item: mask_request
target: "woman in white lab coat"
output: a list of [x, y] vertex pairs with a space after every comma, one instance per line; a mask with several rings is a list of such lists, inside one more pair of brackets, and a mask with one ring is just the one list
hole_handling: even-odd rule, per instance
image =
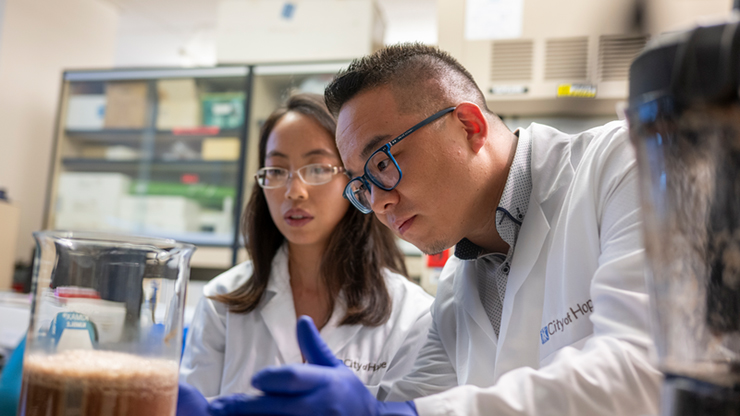
[[238, 265], [208, 282], [191, 324], [181, 367], [181, 380], [194, 386], [207, 397], [236, 393], [255, 393], [250, 381], [253, 374], [268, 366], [304, 362], [295, 335], [297, 316], [311, 316], [329, 347], [382, 400], [393, 382], [408, 373], [426, 337], [431, 320], [429, 309], [433, 298], [405, 278], [404, 260], [391, 233], [372, 216], [367, 216], [352, 208], [341, 194], [348, 180], [334, 142], [336, 122], [319, 95], [300, 94], [293, 97], [266, 120], [260, 135], [259, 152], [260, 169], [255, 177], [256, 183], [243, 217], [243, 232], [251, 260]]

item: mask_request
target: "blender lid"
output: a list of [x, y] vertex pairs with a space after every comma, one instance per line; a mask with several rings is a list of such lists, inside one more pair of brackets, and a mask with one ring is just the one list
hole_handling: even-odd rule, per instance
[[699, 27], [688, 31], [660, 36], [649, 43], [644, 51], [635, 59], [630, 68], [629, 99], [630, 107], [635, 107], [660, 97], [671, 97], [677, 107], [708, 103], [721, 104], [738, 100], [738, 87], [740, 83], [740, 22], [735, 17], [733, 20], [719, 25]]

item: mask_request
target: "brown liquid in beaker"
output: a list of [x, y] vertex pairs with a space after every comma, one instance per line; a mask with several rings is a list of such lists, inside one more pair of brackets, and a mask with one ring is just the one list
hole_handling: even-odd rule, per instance
[[31, 416], [175, 416], [178, 388], [178, 367], [175, 362], [155, 359], [148, 359], [128, 354], [105, 351], [72, 350], [53, 355], [30, 355], [25, 359], [19, 415]]

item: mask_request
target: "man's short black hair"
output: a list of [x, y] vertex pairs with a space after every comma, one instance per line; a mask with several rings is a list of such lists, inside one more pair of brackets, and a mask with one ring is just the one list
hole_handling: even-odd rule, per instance
[[404, 43], [386, 47], [372, 54], [353, 61], [346, 70], [340, 71], [332, 82], [325, 90], [325, 100], [328, 108], [336, 117], [345, 103], [361, 92], [382, 86], [390, 86], [400, 107], [403, 112], [433, 112], [445, 107], [457, 105], [460, 101], [470, 101], [479, 105], [481, 109], [489, 113], [485, 102], [485, 98], [472, 76], [462, 65], [449, 54], [434, 47], [416, 43]]

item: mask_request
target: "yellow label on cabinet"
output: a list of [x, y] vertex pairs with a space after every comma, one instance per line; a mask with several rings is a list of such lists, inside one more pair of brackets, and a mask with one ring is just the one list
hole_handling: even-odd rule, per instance
[[586, 84], [560, 84], [557, 88], [557, 97], [576, 97], [591, 98], [595, 98], [596, 94], [596, 88], [594, 85]]

